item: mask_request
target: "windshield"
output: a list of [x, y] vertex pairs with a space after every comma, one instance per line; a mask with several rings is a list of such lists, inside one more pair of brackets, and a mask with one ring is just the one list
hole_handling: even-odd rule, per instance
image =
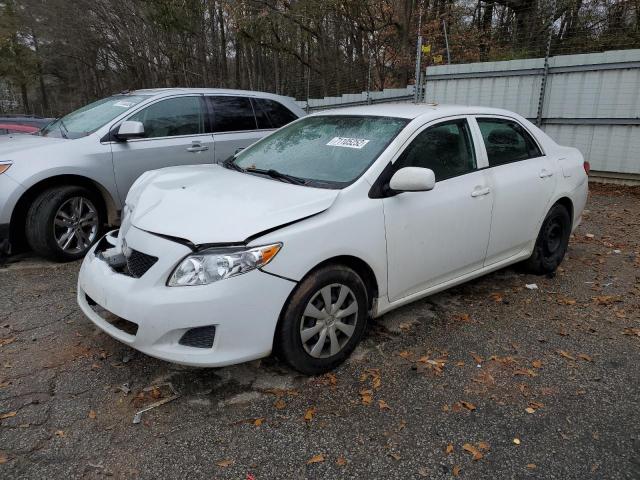
[[74, 139], [88, 135], [123, 113], [130, 109], [148, 97], [145, 95], [116, 95], [91, 103], [65, 116], [50, 123], [41, 130], [40, 135], [45, 136], [57, 137]]
[[270, 176], [276, 178], [273, 172], [305, 180], [305, 184], [338, 188], [347, 185], [363, 174], [366, 170], [405, 126], [409, 120], [389, 117], [327, 115], [308, 117], [283, 128], [239, 154], [230, 163], [245, 170], [256, 170], [260, 172], [271, 172]]

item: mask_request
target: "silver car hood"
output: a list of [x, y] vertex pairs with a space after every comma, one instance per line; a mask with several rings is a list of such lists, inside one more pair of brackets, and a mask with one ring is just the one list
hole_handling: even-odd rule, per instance
[[66, 139], [50, 137], [44, 137], [37, 135], [29, 135], [22, 134], [18, 135], [4, 135], [0, 136], [0, 160], [12, 160], [11, 154], [16, 153], [21, 153], [28, 149], [47, 147], [67, 141]]
[[329, 208], [339, 194], [338, 190], [315, 188], [291, 184], [257, 175], [242, 173], [216, 165], [195, 165], [162, 169], [147, 173], [133, 186], [127, 198], [127, 205], [131, 210], [130, 221], [133, 226], [149, 232], [188, 240], [194, 244], [218, 244], [242, 242], [257, 234], [321, 212]]

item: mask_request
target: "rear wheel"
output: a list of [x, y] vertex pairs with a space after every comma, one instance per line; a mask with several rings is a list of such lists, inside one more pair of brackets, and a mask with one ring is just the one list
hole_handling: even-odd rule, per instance
[[532, 273], [541, 275], [544, 274], [553, 273], [561, 263], [567, 250], [571, 228], [571, 218], [569, 213], [563, 205], [559, 204], [555, 204], [550, 210], [544, 220], [540, 231], [531, 257], [522, 264], [526, 270]]
[[368, 312], [368, 295], [364, 283], [357, 273], [347, 267], [336, 265], [323, 268], [311, 274], [301, 282], [286, 305], [277, 334], [277, 340], [280, 356], [295, 369], [305, 374], [316, 375], [330, 371], [344, 361], [360, 341], [365, 330]]
[[99, 236], [103, 223], [102, 214], [98, 207], [98, 197], [86, 188], [75, 186], [61, 186], [44, 191], [34, 200], [27, 213], [25, 233], [29, 244], [34, 251], [40, 255], [58, 261], [72, 261], [83, 257]]

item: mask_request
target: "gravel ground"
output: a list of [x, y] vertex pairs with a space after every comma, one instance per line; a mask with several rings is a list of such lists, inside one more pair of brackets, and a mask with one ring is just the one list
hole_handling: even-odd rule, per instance
[[[274, 359], [221, 369], [192, 369], [169, 364], [141, 355], [95, 330], [75, 305], [75, 283], [79, 264], [57, 265], [33, 259], [19, 259], [0, 272], [0, 478], [197, 478], [268, 479], [291, 478], [483, 478], [640, 479], [640, 190], [594, 186], [584, 221], [572, 239], [567, 258], [555, 278], [535, 277], [507, 269], [405, 307], [372, 323], [368, 336], [349, 361], [333, 374], [310, 379], [296, 374]], [[143, 389], [171, 381], [182, 397], [144, 414], [140, 424], [131, 424], [135, 411], [169, 394], [169, 388]]]

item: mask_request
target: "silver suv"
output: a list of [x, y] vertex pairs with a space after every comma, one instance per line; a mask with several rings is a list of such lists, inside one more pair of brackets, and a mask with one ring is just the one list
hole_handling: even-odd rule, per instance
[[27, 243], [37, 254], [64, 262], [82, 257], [98, 237], [104, 225], [118, 224], [122, 207], [130, 186], [145, 171], [169, 166], [221, 162], [270, 132], [305, 114], [292, 99], [266, 93], [234, 90], [173, 88], [131, 91], [109, 97], [90, 104], [48, 125], [35, 135], [0, 136], [0, 257], [9, 254], [12, 248]]

